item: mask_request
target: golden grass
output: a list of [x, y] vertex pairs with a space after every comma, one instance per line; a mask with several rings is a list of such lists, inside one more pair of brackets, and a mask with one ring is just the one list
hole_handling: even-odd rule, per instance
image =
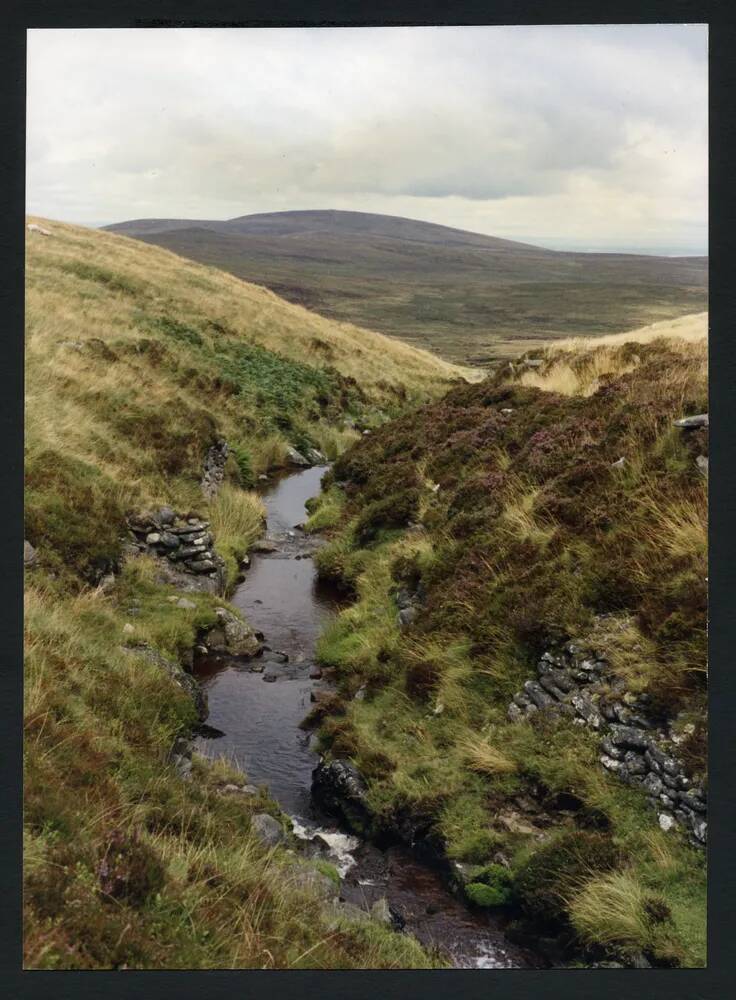
[[[28, 266], [39, 278], [30, 282], [29, 293], [32, 332], [48, 341], [66, 337], [73, 341], [129, 334], [136, 297], [160, 308], [174, 308], [182, 318], [206, 317], [247, 340], [299, 361], [324, 368], [325, 362], [379, 395], [384, 384], [423, 389], [440, 388], [444, 381], [478, 373], [457, 366], [394, 339], [344, 323], [333, 322], [283, 300], [265, 288], [245, 282], [229, 274], [187, 261], [165, 250], [123, 236], [29, 216], [28, 220], [51, 230], [50, 238], [29, 233], [27, 244]], [[131, 283], [135, 297], [113, 286], [101, 291], [94, 282], [81, 282], [78, 276], [57, 271], [58, 265], [83, 263], [112, 270], [122, 283]]]
[[662, 337], [669, 339], [674, 338], [690, 343], [701, 341], [708, 338], [708, 312], [690, 314], [674, 319], [666, 319], [621, 333], [588, 338], [569, 338], [557, 340], [550, 344], [553, 349], [566, 351], [571, 350], [586, 350], [599, 346], [617, 346], [632, 342], [646, 344]]
[[496, 747], [493, 746], [486, 740], [471, 736], [459, 740], [457, 745], [464, 758], [472, 770], [485, 774], [491, 775], [513, 773], [518, 769], [515, 762]]
[[[689, 382], [681, 387], [684, 399], [693, 374], [698, 378], [707, 377], [707, 355], [708, 313], [698, 313], [672, 320], [661, 321], [632, 331], [595, 338], [572, 338], [550, 342], [547, 346], [543, 366], [533, 370], [523, 370], [514, 379], [523, 385], [569, 396], [589, 396], [596, 392], [604, 376], [619, 376], [636, 369], [641, 360], [636, 354], [622, 348], [633, 343], [645, 345], [664, 338], [669, 348], [675, 352], [699, 362], [697, 373], [681, 373], [680, 378]], [[672, 386], [668, 383], [666, 390], [670, 395]]]

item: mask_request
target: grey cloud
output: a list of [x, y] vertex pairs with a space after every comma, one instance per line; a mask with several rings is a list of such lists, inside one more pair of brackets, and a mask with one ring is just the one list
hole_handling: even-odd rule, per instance
[[333, 206], [411, 215], [528, 240], [561, 227], [601, 238], [628, 224], [632, 240], [654, 231], [671, 236], [674, 218], [686, 233], [706, 230], [707, 66], [703, 26], [578, 26], [574, 27], [272, 30], [42, 31], [29, 33], [28, 210], [79, 221], [129, 218], [144, 215], [222, 217], [254, 211]]

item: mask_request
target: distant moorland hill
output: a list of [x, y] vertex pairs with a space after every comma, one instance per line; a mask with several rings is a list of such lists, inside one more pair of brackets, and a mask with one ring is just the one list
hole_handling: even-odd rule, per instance
[[606, 335], [706, 309], [708, 260], [704, 257], [665, 257], [611, 253], [562, 252], [414, 220], [357, 212], [329, 211], [296, 211], [250, 215], [230, 220], [143, 219], [115, 224], [106, 228], [162, 247], [267, 287], [283, 297], [324, 316], [361, 325], [433, 350], [453, 361], [487, 363], [558, 337]]

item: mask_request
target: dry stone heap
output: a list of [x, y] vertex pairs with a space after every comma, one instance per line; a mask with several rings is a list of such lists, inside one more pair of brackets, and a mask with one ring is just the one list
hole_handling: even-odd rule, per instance
[[212, 590], [221, 591], [225, 578], [224, 560], [214, 551], [214, 539], [209, 529], [210, 523], [193, 514], [179, 515], [171, 507], [162, 507], [158, 511], [133, 514], [127, 520], [134, 547], [139, 551], [164, 558], [177, 570], [198, 577], [204, 577], [213, 582]]
[[646, 695], [634, 696], [626, 691], [624, 681], [612, 674], [607, 659], [587, 656], [576, 642], [569, 642], [561, 648], [546, 651], [537, 663], [537, 680], [526, 680], [523, 690], [515, 695], [507, 711], [511, 722], [519, 722], [539, 712], [568, 716], [575, 724], [587, 726], [601, 734], [601, 765], [628, 784], [642, 788], [651, 806], [657, 810], [659, 825], [665, 831], [679, 824], [688, 831], [694, 844], [704, 846], [707, 840], [706, 793], [702, 785], [688, 776], [673, 752], [678, 737], [647, 717], [649, 700]]

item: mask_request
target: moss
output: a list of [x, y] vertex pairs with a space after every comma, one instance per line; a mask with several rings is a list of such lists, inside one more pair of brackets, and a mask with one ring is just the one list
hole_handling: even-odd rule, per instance
[[510, 888], [497, 885], [490, 885], [478, 882], [468, 884], [465, 888], [465, 894], [470, 901], [477, 906], [488, 908], [495, 908], [507, 906], [511, 902], [512, 896]]

